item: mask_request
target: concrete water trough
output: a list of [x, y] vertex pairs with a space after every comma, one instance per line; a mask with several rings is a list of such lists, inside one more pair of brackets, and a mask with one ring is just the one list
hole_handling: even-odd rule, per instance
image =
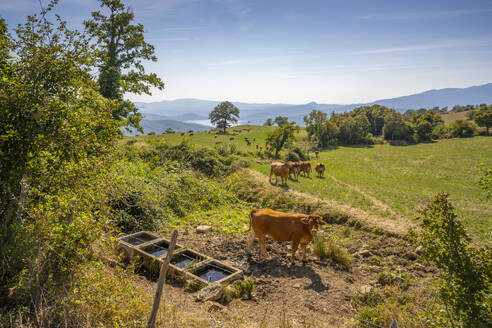
[[142, 246], [147, 244], [159, 238], [159, 236], [149, 232], [145, 231], [141, 231], [133, 234], [128, 235], [118, 238], [119, 244], [117, 248], [117, 254], [123, 254], [123, 260], [128, 261], [135, 256], [135, 252], [138, 246]]
[[[168, 270], [168, 276], [175, 279], [188, 280], [194, 280], [203, 284], [207, 284], [215, 282], [224, 283], [242, 278], [242, 271], [234, 267], [191, 249], [176, 244]], [[129, 260], [138, 256], [141, 263], [153, 276], [158, 275], [161, 266], [167, 254], [170, 241], [147, 231], [140, 232], [118, 238], [119, 243], [118, 250], [121, 254], [123, 250], [125, 260]]]

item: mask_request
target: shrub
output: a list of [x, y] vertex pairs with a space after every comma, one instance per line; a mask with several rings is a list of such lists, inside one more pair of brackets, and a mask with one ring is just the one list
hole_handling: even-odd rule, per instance
[[353, 259], [346, 249], [343, 248], [338, 245], [333, 238], [328, 237], [324, 236], [317, 236], [314, 241], [314, 245], [313, 250], [314, 254], [315, 254], [321, 258], [328, 258], [339, 265], [346, 270], [351, 270], [353, 265]]
[[244, 280], [237, 280], [227, 285], [223, 286], [223, 292], [222, 303], [229, 303], [232, 299], [245, 298], [251, 299], [253, 293], [255, 289], [255, 281], [250, 278]]
[[431, 135], [432, 139], [438, 139], [449, 138], [451, 137], [451, 133], [449, 129], [443, 124], [438, 124], [433, 130]]
[[451, 133], [452, 137], [473, 137], [476, 131], [476, 124], [470, 121], [462, 120], [458, 120], [454, 122], [449, 126]]
[[291, 151], [287, 153], [286, 153], [284, 157], [284, 161], [287, 162], [289, 161], [296, 162], [300, 161], [300, 159], [297, 153]]
[[458, 323], [463, 327], [487, 327], [490, 322], [492, 310], [492, 302], [490, 302], [492, 295], [491, 285], [492, 275], [492, 252], [490, 247], [476, 248], [469, 246], [470, 240], [461, 222], [456, 219], [456, 215], [446, 193], [437, 194], [432, 203], [421, 211], [421, 229], [419, 233], [412, 233], [413, 238], [417, 244], [424, 247], [422, 258], [425, 262], [437, 266], [442, 272], [442, 276], [439, 282], [440, 298], [446, 309], [446, 313], [453, 322]]

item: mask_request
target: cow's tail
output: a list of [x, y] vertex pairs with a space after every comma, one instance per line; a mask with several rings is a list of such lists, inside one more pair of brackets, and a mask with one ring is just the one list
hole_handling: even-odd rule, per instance
[[254, 209], [250, 212], [249, 217], [249, 226], [245, 225], [244, 226], [243, 228], [244, 232], [247, 232], [251, 230], [252, 219], [252, 215], [258, 210]]

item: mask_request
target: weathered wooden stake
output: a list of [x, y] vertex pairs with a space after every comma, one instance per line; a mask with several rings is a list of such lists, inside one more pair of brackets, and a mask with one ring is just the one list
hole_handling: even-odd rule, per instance
[[158, 309], [159, 307], [167, 271], [177, 240], [178, 234], [178, 230], [174, 230], [172, 233], [171, 240], [169, 246], [167, 255], [161, 267], [160, 272], [159, 278], [153, 305], [150, 317], [148, 323], [147, 328], [154, 328]]
[[397, 327], [397, 323], [396, 319], [394, 319], [390, 327], [391, 328], [399, 328]]

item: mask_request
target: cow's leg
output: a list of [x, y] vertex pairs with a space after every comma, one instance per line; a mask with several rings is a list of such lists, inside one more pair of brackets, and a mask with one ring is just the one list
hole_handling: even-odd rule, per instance
[[251, 250], [256, 236], [255, 235], [254, 231], [251, 231], [251, 233], [248, 241], [247, 248], [247, 252], [248, 254], [251, 253]]
[[307, 244], [301, 244], [302, 260], [303, 262], [307, 262], [306, 253]]
[[295, 255], [299, 245], [299, 241], [293, 240], [292, 242], [291, 249], [292, 247], [291, 262], [294, 263], [295, 261]]
[[261, 250], [266, 258], [269, 260], [271, 259], [271, 257], [268, 252], [266, 248], [266, 244], [265, 235], [258, 235], [258, 240], [260, 247]]

